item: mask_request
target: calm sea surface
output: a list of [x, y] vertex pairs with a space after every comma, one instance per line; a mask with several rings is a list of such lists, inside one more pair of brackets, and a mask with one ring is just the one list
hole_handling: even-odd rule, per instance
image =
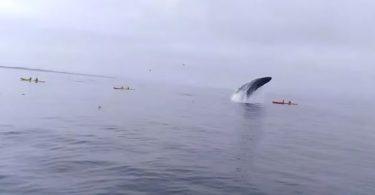
[[[238, 104], [230, 101], [232, 90], [174, 87], [144, 83], [132, 83], [136, 91], [117, 91], [112, 89], [114, 84], [121, 84], [118, 80], [9, 70], [0, 70], [0, 194], [222, 194], [375, 194], [375, 111], [373, 105], [343, 100], [314, 103], [299, 96], [298, 106], [281, 106], [270, 104], [270, 98], [259, 104]], [[20, 81], [18, 77], [36, 75], [47, 82], [38, 84]]]

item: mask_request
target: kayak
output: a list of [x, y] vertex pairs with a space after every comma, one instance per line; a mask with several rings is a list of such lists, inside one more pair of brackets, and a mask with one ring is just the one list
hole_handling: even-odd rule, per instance
[[289, 104], [289, 102], [285, 102], [284, 100], [284, 102], [280, 101], [272, 101], [273, 104], [287, 105], [298, 105], [298, 104], [290, 102]]
[[113, 89], [118, 90], [136, 90], [132, 88], [131, 88], [127, 86], [127, 87], [122, 86], [120, 87], [113, 87]]
[[25, 79], [27, 78], [21, 78], [20, 77], [21, 81], [25, 81], [39, 83], [44, 83], [47, 81], [38, 80], [38, 81], [30, 79], [32, 78]]
[[23, 81], [27, 81], [31, 82], [33, 80], [30, 78], [28, 79], [24, 78], [20, 78], [22, 82]]

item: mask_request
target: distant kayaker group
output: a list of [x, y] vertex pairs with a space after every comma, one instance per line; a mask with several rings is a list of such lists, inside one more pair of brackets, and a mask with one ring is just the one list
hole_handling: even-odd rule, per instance
[[[34, 80], [32, 77], [27, 78], [23, 77], [20, 78], [21, 81], [30, 82], [40, 83], [44, 83], [46, 82], [38, 79], [40, 78], [36, 77]], [[136, 89], [129, 87], [131, 86], [125, 86], [121, 85], [123, 86], [114, 86], [113, 89], [116, 90], [134, 90]]]
[[21, 81], [35, 82], [36, 83], [40, 82], [44, 83], [46, 81], [42, 81], [38, 79], [38, 78], [37, 76], [34, 80], [32, 77], [26, 78], [21, 77], [21, 79], [20, 77]]

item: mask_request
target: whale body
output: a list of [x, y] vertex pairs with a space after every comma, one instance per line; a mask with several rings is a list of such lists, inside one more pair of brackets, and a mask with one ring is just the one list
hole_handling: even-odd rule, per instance
[[258, 89], [264, 85], [272, 80], [272, 77], [264, 77], [262, 78], [258, 78], [253, 80], [253, 81], [246, 83], [239, 88], [236, 92], [237, 93], [241, 92], [245, 92], [246, 96], [249, 97]]
[[235, 93], [236, 94], [241, 94], [246, 97], [244, 98], [249, 98], [254, 92], [264, 85], [272, 80], [272, 77], [262, 77], [264, 78], [259, 78], [255, 79], [250, 82], [246, 83], [239, 88]]

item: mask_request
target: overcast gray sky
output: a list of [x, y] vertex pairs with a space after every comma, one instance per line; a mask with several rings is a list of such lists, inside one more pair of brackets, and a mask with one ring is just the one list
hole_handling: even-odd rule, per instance
[[[0, 65], [34, 67], [88, 73], [96, 73], [128, 77], [221, 87], [236, 87], [257, 76], [274, 76], [273, 86], [279, 89], [299, 90], [303, 88], [318, 90], [323, 83], [331, 83], [326, 89], [341, 87], [341, 92], [345, 90], [357, 90], [350, 80], [356, 79], [362, 90], [372, 90], [372, 85], [375, 81], [375, 1], [371, 0], [105, 0], [0, 0]], [[152, 75], [146, 70], [153, 68]]]

